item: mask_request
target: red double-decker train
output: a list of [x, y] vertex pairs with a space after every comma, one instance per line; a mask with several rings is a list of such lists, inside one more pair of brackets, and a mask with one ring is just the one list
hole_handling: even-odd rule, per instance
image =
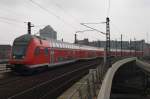
[[[12, 48], [11, 55], [9, 63], [11, 68], [16, 71], [30, 71], [41, 68], [44, 68], [57, 66], [63, 64], [69, 63], [77, 60], [84, 59], [91, 59], [99, 57], [104, 57], [104, 48], [93, 47], [89, 46], [80, 45], [68, 43], [55, 40], [47, 40], [37, 36], [28, 34], [25, 34], [15, 39]], [[134, 51], [130, 50], [122, 50], [123, 55], [126, 56], [135, 56], [136, 53], [136, 56], [142, 56], [143, 52], [142, 51], [138, 51], [135, 53]], [[113, 49], [111, 51], [111, 56], [121, 56], [121, 50], [117, 50]]]

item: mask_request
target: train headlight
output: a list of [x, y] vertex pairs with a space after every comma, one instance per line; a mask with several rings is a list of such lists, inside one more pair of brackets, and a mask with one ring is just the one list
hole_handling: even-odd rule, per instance
[[22, 58], [25, 58], [23, 55]]
[[17, 56], [13, 56], [14, 60], [16, 57]]

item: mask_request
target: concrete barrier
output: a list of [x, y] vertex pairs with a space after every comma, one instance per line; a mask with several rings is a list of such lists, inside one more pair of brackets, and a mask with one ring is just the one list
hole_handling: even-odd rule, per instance
[[150, 64], [139, 60], [137, 58], [136, 63], [136, 65], [140, 67], [140, 69], [141, 67], [143, 71], [144, 70], [148, 72], [150, 72]]
[[112, 67], [109, 68], [106, 74], [102, 83], [100, 91], [98, 95], [97, 99], [110, 99], [111, 88], [112, 84], [113, 78], [117, 70], [126, 63], [128, 63], [136, 60], [138, 58], [134, 57], [133, 58], [129, 58], [121, 60], [113, 64]]

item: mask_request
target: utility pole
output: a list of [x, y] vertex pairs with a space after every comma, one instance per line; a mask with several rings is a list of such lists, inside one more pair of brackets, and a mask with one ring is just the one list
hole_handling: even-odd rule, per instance
[[74, 42], [76, 45], [77, 41], [77, 34], [75, 34], [75, 42]]
[[134, 37], [134, 46], [135, 54], [134, 52], [136, 58], [136, 39]]
[[[102, 23], [106, 23], [106, 33], [103, 32], [89, 26], [86, 24], [95, 24], [95, 23], [79, 23], [82, 25], [92, 30], [89, 31], [97, 31], [97, 32], [102, 34], [106, 36], [106, 42], [105, 51], [104, 55], [105, 53], [104, 58], [104, 62], [106, 65], [111, 66], [111, 58], [110, 60], [111, 56], [110, 45], [110, 28], [109, 21], [110, 23], [109, 17], [106, 17], [106, 22], [100, 22]], [[100, 24], [101, 23], [97, 23], [96, 24]], [[106, 64], [106, 63], [107, 63], [108, 64]]]
[[27, 22], [28, 32], [28, 34], [32, 35], [31, 34], [31, 27], [35, 27], [32, 25], [31, 26], [31, 22]]
[[142, 56], [145, 56], [143, 54], [144, 54], [143, 50], [144, 52], [144, 40], [142, 40], [142, 52]]
[[106, 17], [106, 61], [110, 67], [111, 65], [111, 59], [109, 58], [111, 58], [110, 45], [110, 27], [109, 23], [110, 21], [108, 17]]
[[115, 43], [116, 53], [116, 58], [117, 56], [117, 39], [115, 39]]
[[122, 56], [122, 33], [121, 35], [121, 58]]
[[129, 46], [130, 53], [130, 57], [131, 55], [131, 38], [130, 41], [130, 48]]

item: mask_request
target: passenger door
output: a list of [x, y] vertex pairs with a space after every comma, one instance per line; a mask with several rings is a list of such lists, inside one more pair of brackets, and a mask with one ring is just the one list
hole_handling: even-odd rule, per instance
[[50, 51], [50, 63], [54, 63], [54, 49], [51, 48]]

